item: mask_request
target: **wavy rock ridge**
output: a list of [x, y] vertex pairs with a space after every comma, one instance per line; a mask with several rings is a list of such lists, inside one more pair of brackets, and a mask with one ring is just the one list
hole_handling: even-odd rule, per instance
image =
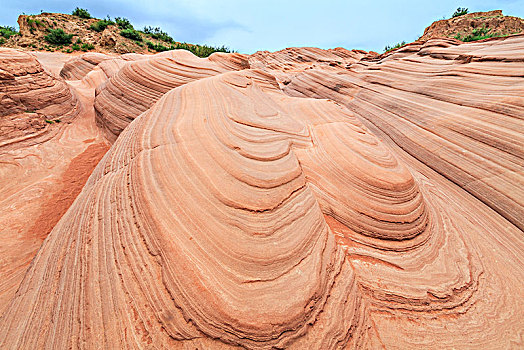
[[76, 116], [79, 107], [76, 96], [64, 82], [55, 78], [45, 71], [36, 58], [30, 54], [11, 49], [0, 48], [0, 147], [28, 140], [42, 139], [43, 136], [49, 137], [48, 133], [51, 128], [47, 127], [45, 120], [60, 118], [66, 121]]
[[[54, 324], [38, 338], [24, 339], [16, 323], [6, 322], [2, 331], [7, 343], [30, 347], [54, 346], [65, 347], [85, 342], [99, 344], [104, 347], [143, 346], [149, 341], [156, 343], [168, 339], [189, 340], [207, 335], [227, 343], [252, 348], [297, 345], [297, 338], [320, 345], [346, 343], [355, 331], [352, 327], [365, 321], [352, 270], [338, 247], [290, 146], [295, 142], [299, 148], [312, 146], [307, 125], [294, 118], [292, 113], [306, 108], [309, 101], [285, 97], [272, 78], [256, 71], [244, 71], [201, 80], [169, 92], [121, 135], [110, 152], [99, 165], [73, 207], [51, 234], [35, 260], [41, 261], [27, 274], [19, 295], [6, 312], [6, 318], [35, 310], [52, 310], [52, 300], [38, 299], [39, 290], [28, 287], [38, 281], [71, 301], [62, 300], [59, 311], [40, 314], [25, 328], [37, 330], [41, 321]], [[324, 104], [326, 118], [345, 117], [340, 107], [324, 101], [314, 101], [320, 111]], [[87, 333], [72, 342], [79, 329], [103, 329], [110, 327], [104, 334]], [[71, 315], [80, 322], [75, 327], [56, 313]], [[53, 271], [68, 271], [57, 279], [42, 276]], [[184, 108], [183, 100], [201, 95], [190, 108]], [[69, 260], [66, 252], [78, 250], [80, 260]], [[208, 214], [196, 220], [192, 213], [203, 209]], [[93, 210], [100, 212], [86, 221], [85, 212]], [[289, 100], [296, 100], [290, 111], [285, 108]], [[170, 176], [175, 167], [181, 172], [177, 177]], [[70, 273], [84, 277], [72, 279], [67, 277]], [[160, 321], [164, 330], [152, 326]], [[207, 164], [207, 169], [199, 169], [199, 164]], [[98, 221], [99, 214], [108, 220]], [[132, 326], [141, 323], [140, 330]], [[330, 320], [336, 314], [337, 322]]]
[[7, 303], [0, 319], [0, 348], [205, 348], [296, 349], [375, 348], [486, 348], [523, 346], [524, 304], [520, 296], [524, 286], [522, 216], [522, 107], [523, 35], [479, 43], [458, 45], [456, 41], [440, 39], [414, 43], [381, 57], [343, 50], [289, 49], [266, 55], [216, 54], [205, 60], [180, 51], [130, 59], [114, 58], [87, 64], [89, 57], [75, 59], [83, 68], [68, 64], [63, 69], [87, 91], [95, 91], [96, 123], [113, 145], [95, 169], [79, 196], [42, 244], [13, 298]]
[[212, 76], [232, 70], [243, 69], [250, 66], [241, 54], [224, 55], [220, 53], [216, 53], [207, 58], [199, 59], [189, 52], [184, 50], [175, 50], [159, 54], [150, 59], [137, 61], [124, 66], [102, 86], [97, 91], [95, 102], [95, 109], [97, 117], [97, 123], [103, 127], [109, 140], [113, 142], [123, 129], [136, 117], [148, 109], [164, 94], [172, 89], [192, 81]]
[[362, 61], [345, 71], [320, 69], [306, 71], [286, 86], [285, 91], [292, 95], [325, 98], [331, 98], [344, 104], [351, 110], [377, 127], [408, 153], [454, 182], [481, 200], [522, 230], [524, 226], [524, 194], [523, 190], [524, 178], [523, 168], [524, 148], [523, 124], [524, 106], [523, 102], [524, 86], [521, 80], [523, 69], [522, 53], [524, 46], [523, 35], [506, 38], [494, 39], [486, 43], [457, 44], [454, 40], [435, 39], [424, 43], [414, 43], [378, 61]]

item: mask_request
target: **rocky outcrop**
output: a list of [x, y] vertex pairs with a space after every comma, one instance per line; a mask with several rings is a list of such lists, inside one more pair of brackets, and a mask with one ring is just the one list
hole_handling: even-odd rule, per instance
[[[0, 156], [0, 225], [6, 229], [0, 237], [0, 349], [80, 348], [341, 349], [522, 348], [524, 323], [523, 190], [524, 139], [523, 34], [468, 44], [445, 38], [415, 42], [381, 56], [358, 51], [294, 48], [256, 55], [216, 54], [202, 60], [183, 50], [151, 56], [131, 55], [106, 59], [81, 57], [63, 67], [70, 80], [60, 81], [76, 90], [85, 112], [48, 143]], [[80, 192], [80, 186], [105, 150], [102, 133], [113, 143]], [[42, 215], [35, 221], [26, 219], [39, 210], [30, 204], [41, 204]], [[65, 158], [69, 164], [63, 173], [55, 169]], [[51, 193], [44, 203], [38, 193]]]
[[152, 106], [159, 98], [172, 89], [190, 82], [229, 71], [243, 69], [249, 66], [244, 55], [215, 53], [208, 58], [199, 58], [188, 51], [182, 50], [176, 50], [158, 54], [147, 60], [141, 60], [125, 65], [101, 87], [97, 90], [95, 104], [97, 123], [105, 130], [108, 140], [114, 141], [120, 133], [132, 120]]
[[82, 55], [71, 58], [68, 62], [66, 62], [60, 73], [61, 77], [68, 80], [80, 80], [102, 62], [106, 60], [112, 59], [112, 57], [104, 54], [98, 53], [87, 53]]
[[[111, 54], [139, 53], [143, 54], [152, 52], [145, 43], [133, 40], [119, 35], [122, 29], [115, 24], [111, 24], [99, 32], [90, 28], [98, 23], [101, 19], [91, 18], [87, 19], [72, 15], [59, 13], [50, 13], [44, 12], [37, 15], [20, 15], [17, 20], [20, 30], [19, 35], [13, 35], [7, 40], [3, 46], [19, 49], [40, 50], [53, 51], [57, 50], [70, 52], [84, 50], [82, 51], [93, 50], [100, 53]], [[64, 47], [49, 44], [45, 39], [50, 30], [55, 30], [61, 28], [64, 32], [72, 35], [72, 43], [78, 46], [75, 48], [69, 44]], [[144, 39], [155, 44], [166, 45], [170, 44], [163, 41], [144, 34]], [[84, 44], [91, 45], [92, 48], [82, 47]]]
[[363, 61], [347, 70], [321, 69], [305, 71], [284, 88], [290, 95], [333, 99], [342, 103], [390, 137], [408, 153], [471, 193], [521, 229], [524, 229], [524, 201], [522, 164], [524, 145], [522, 117], [524, 113], [522, 97], [524, 90], [520, 83], [523, 66], [524, 35], [508, 38], [493, 39], [488, 43], [475, 43], [458, 45], [455, 40], [433, 39], [423, 44], [419, 42], [407, 46], [377, 61]]
[[506, 36], [514, 34], [521, 34], [524, 30], [524, 19], [517, 17], [503, 15], [501, 10], [494, 10], [496, 11], [470, 13], [449, 19], [445, 19], [433, 22], [430, 26], [425, 29], [424, 33], [418, 40], [425, 41], [435, 38], [463, 38], [470, 34], [476, 29], [486, 28], [484, 29], [494, 36]]
[[69, 87], [62, 81], [55, 78], [46, 72], [34, 56], [17, 50], [0, 48], [0, 147], [14, 143], [43, 136], [51, 129], [49, 124], [54, 124], [56, 119], [60, 121], [68, 121], [78, 113], [78, 105], [76, 97]]
[[[310, 101], [286, 97], [270, 75], [248, 70], [199, 80], [169, 92], [125, 130], [93, 174], [74, 205], [46, 240], [17, 295], [3, 317], [0, 327], [0, 338], [4, 347], [76, 347], [81, 344], [108, 348], [137, 347], [175, 342], [198, 344], [207, 339], [212, 347], [229, 344], [250, 348], [291, 347], [299, 348], [367, 344], [368, 322], [351, 267], [325, 221], [299, 160], [323, 156], [313, 151], [313, 139], [339, 126], [353, 132], [346, 137], [358, 143], [367, 134], [367, 143], [374, 140], [344, 108], [326, 101]], [[384, 177], [414, 184], [408, 173], [391, 159], [383, 164]], [[305, 119], [298, 113], [313, 107], [319, 112]], [[35, 310], [41, 310], [24, 325], [16, 322]], [[60, 298], [59, 309], [50, 307], [57, 302], [45, 290]], [[72, 250], [78, 252], [75, 259], [66, 258]], [[329, 170], [312, 165], [310, 171]], [[25, 336], [39, 329], [39, 337]], [[196, 210], [207, 213], [197, 218], [194, 214]], [[332, 152], [328, 142], [323, 152]], [[327, 173], [318, 173], [319, 182]], [[99, 214], [85, 216], [94, 210]], [[50, 325], [42, 330], [41, 323]], [[46, 292], [47, 298], [37, 297]]]

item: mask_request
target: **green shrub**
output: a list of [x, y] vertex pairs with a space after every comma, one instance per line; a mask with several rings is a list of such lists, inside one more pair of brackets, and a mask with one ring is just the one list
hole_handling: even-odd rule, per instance
[[120, 35], [127, 38], [138, 41], [142, 41], [142, 37], [139, 32], [133, 29], [124, 29], [120, 31]]
[[214, 47], [206, 45], [195, 45], [184, 43], [177, 43], [173, 44], [168, 47], [161, 44], [155, 44], [149, 41], [146, 41], [146, 45], [147, 45], [149, 49], [159, 52], [178, 49], [184, 49], [189, 51], [199, 57], [206, 57], [210, 56], [213, 52], [227, 52], [225, 53], [235, 52], [224, 46], [220, 47]]
[[487, 29], [484, 25], [482, 28], [476, 28], [472, 31], [472, 35], [475, 36], [483, 36], [487, 34], [490, 30], [491, 29]]
[[86, 51], [94, 49], [94, 45], [86, 43], [83, 43], [81, 49], [82, 51]]
[[115, 20], [115, 21], [119, 28], [124, 29], [132, 29], [133, 31], [134, 27], [133, 26], [127, 18], [116, 17]]
[[212, 53], [217, 52], [223, 52], [227, 53], [232, 52], [229, 48], [224, 46], [218, 47], [211, 46], [205, 45], [192, 45], [185, 43], [180, 43], [174, 45], [176, 49], [183, 49], [187, 50], [191, 52], [197, 56], [202, 58], [210, 56]]
[[101, 32], [106, 29], [109, 25], [113, 25], [114, 23], [113, 21], [102, 19], [95, 23], [90, 26], [90, 29], [95, 31], [97, 32]]
[[144, 27], [143, 31], [144, 33], [149, 35], [153, 38], [159, 40], [161, 40], [168, 43], [175, 44], [175, 43], [174, 39], [165, 32], [162, 31], [159, 27], [155, 27], [155, 28], [148, 26], [150, 27]]
[[27, 21], [28, 26], [33, 27], [33, 23], [34, 24], [37, 26], [44, 26], [44, 25], [40, 20], [32, 18], [28, 18]]
[[474, 41], [485, 39], [497, 36], [499, 35], [496, 33], [489, 33], [490, 29], [485, 28], [487, 27], [483, 27], [481, 28], [477, 28], [473, 30], [471, 34], [468, 35], [461, 39], [462, 38], [458, 37], [460, 38], [454, 37], [465, 42], [469, 42]]
[[464, 15], [469, 13], [469, 9], [467, 8], [462, 8], [460, 7], [453, 13], [452, 18], [453, 18]]
[[20, 35], [19, 34], [14, 27], [6, 26], [0, 26], [0, 37], [2, 37], [6, 39], [8, 39], [12, 36], [16, 35]]
[[73, 51], [78, 51], [80, 50], [80, 46], [77, 44], [73, 44], [71, 48]]
[[0, 38], [0, 45], [3, 45], [5, 42], [5, 38], [1, 37]]
[[155, 44], [149, 41], [146, 41], [146, 45], [147, 45], [149, 49], [159, 52], [167, 51], [171, 49], [170, 47], [167, 47], [161, 44]]
[[90, 14], [87, 9], [84, 9], [76, 7], [76, 8], [72, 13], [72, 15], [77, 16], [81, 18], [88, 19], [92, 18]]
[[395, 49], [397, 49], [406, 45], [406, 42], [404, 41], [400, 42], [402, 43], [398, 43], [393, 46], [386, 45], [384, 51], [386, 53]]
[[45, 41], [46, 41], [51, 44], [58, 45], [66, 45], [71, 44], [71, 40], [73, 36], [73, 34], [68, 34], [63, 31], [63, 29], [48, 29], [49, 34], [44, 37]]

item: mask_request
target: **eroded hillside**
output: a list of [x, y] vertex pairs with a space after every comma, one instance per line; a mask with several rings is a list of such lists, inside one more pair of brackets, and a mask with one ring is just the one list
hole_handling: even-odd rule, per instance
[[434, 38], [454, 38], [463, 41], [472, 41], [484, 38], [505, 36], [522, 33], [524, 30], [524, 19], [512, 16], [504, 16], [501, 10], [494, 10], [496, 11], [468, 13], [448, 19], [439, 20], [435, 22], [430, 26], [425, 29], [424, 34], [418, 39], [424, 41]]
[[87, 10], [77, 8], [72, 15], [59, 13], [51, 13], [43, 12], [37, 15], [20, 15], [18, 19], [19, 31], [11, 27], [0, 27], [0, 46], [25, 50], [47, 51], [52, 52], [59, 51], [67, 54], [91, 51], [102, 53], [116, 53], [120, 54], [131, 53], [148, 54], [176, 49], [186, 49], [201, 57], [206, 57], [215, 52], [230, 52], [229, 48], [176, 42], [169, 34], [156, 27], [145, 27], [137, 30], [127, 18], [120, 17], [99, 19], [91, 17]]

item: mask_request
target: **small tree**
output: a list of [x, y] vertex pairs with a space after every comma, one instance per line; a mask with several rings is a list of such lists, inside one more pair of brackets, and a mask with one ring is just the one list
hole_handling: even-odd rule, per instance
[[115, 17], [115, 21], [119, 28], [124, 29], [134, 29], [133, 25], [130, 22], [127, 18], [119, 17]]
[[76, 8], [72, 13], [72, 15], [77, 16], [81, 18], [89, 19], [92, 18], [90, 14], [87, 9], [84, 9], [76, 7]]
[[8, 39], [12, 36], [15, 35], [19, 35], [19, 34], [14, 27], [8, 26], [0, 26], [0, 37], [2, 37], [6, 39]]
[[464, 15], [468, 13], [470, 13], [469, 12], [468, 8], [460, 8], [460, 7], [453, 13], [452, 18], [453, 18]]

